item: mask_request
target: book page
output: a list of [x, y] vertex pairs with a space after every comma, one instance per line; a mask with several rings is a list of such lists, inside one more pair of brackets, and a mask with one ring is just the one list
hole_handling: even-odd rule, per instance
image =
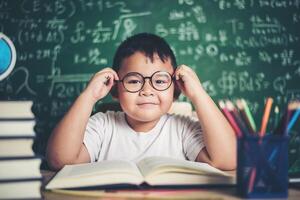
[[157, 185], [155, 186], [164, 185], [214, 185], [233, 185], [236, 181], [235, 177], [205, 163], [194, 162], [185, 160], [180, 160], [172, 158], [162, 157], [150, 157], [143, 159], [137, 163], [137, 165], [144, 177], [145, 182], [146, 182], [150, 185]]
[[103, 185], [124, 183], [125, 184], [139, 184], [143, 181], [143, 177], [134, 162], [122, 161], [116, 160], [111, 161], [105, 161], [90, 163], [79, 164], [73, 165], [66, 165], [63, 169], [59, 171], [46, 187], [47, 189], [64, 188], [69, 188], [90, 186]]
[[146, 182], [150, 185], [160, 186], [169, 185], [221, 185], [233, 185], [237, 182], [234, 176], [220, 176], [205, 174], [188, 173], [176, 172], [165, 172], [163, 173], [151, 174], [145, 178], [145, 182]]
[[69, 165], [65, 166], [70, 169], [69, 170], [64, 171], [68, 173], [64, 173], [68, 178], [75, 177], [90, 175], [102, 174], [111, 173], [116, 173], [116, 172], [120, 173], [124, 172], [125, 173], [129, 173], [136, 174], [140, 172], [134, 162], [125, 161], [117, 160], [113, 160], [111, 161], [103, 161], [99, 162], [89, 163], [74, 165]]
[[225, 176], [230, 176], [230, 175], [222, 171], [211, 166], [206, 163], [202, 163], [184, 160], [174, 159], [175, 158], [161, 157], [157, 156], [155, 157], [151, 157], [145, 158], [138, 162], [137, 165], [139, 168], [144, 177], [151, 176], [156, 174], [176, 172], [177, 173], [183, 173], [208, 175]]

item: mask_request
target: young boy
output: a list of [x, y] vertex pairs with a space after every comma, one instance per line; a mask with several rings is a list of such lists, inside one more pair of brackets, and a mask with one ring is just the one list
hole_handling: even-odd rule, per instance
[[[233, 130], [215, 104], [202, 87], [196, 74], [190, 67], [183, 65], [177, 67], [175, 56], [165, 40], [153, 34], [142, 33], [133, 36], [124, 41], [119, 47], [115, 55], [112, 68], [105, 68], [94, 75], [87, 87], [76, 100], [70, 109], [54, 130], [48, 141], [47, 157], [50, 167], [57, 170], [68, 164], [103, 161], [102, 160], [120, 159], [137, 161], [145, 157], [158, 155], [207, 163], [223, 170], [233, 170], [236, 166], [236, 140]], [[180, 91], [190, 99], [196, 110], [199, 121], [192, 120], [187, 117], [167, 114], [173, 102], [178, 96]], [[90, 117], [94, 104], [105, 96], [111, 91], [114, 98], [118, 99], [123, 112], [115, 112], [109, 111], [105, 113], [100, 112]]]

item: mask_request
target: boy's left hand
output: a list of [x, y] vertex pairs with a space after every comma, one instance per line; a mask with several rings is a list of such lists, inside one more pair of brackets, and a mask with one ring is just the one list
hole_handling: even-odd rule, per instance
[[189, 67], [185, 65], [181, 65], [179, 66], [178, 66], [175, 72], [175, 75], [176, 83], [179, 88], [183, 93], [186, 96], [193, 102], [196, 98], [196, 97], [202, 89], [202, 86], [200, 81], [196, 73]]

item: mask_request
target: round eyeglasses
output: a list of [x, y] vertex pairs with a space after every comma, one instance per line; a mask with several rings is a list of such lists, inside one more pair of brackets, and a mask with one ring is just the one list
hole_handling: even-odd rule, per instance
[[146, 79], [149, 79], [150, 81], [151, 86], [156, 90], [161, 91], [167, 90], [171, 85], [173, 80], [172, 75], [167, 72], [163, 71], [158, 71], [154, 73], [149, 77], [145, 77], [141, 74], [137, 72], [131, 72], [125, 75], [122, 80], [117, 81], [122, 83], [123, 85], [126, 90], [127, 91], [133, 93], [138, 92], [143, 88]]

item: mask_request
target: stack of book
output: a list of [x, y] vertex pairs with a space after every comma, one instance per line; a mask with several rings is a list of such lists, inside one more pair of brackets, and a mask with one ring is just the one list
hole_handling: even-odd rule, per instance
[[35, 156], [32, 146], [34, 141], [35, 135], [34, 129], [35, 123], [35, 119], [31, 110], [33, 102], [31, 101], [0, 101], [0, 199], [23, 198], [41, 198], [40, 188], [42, 183], [42, 177], [40, 172], [41, 158]]

